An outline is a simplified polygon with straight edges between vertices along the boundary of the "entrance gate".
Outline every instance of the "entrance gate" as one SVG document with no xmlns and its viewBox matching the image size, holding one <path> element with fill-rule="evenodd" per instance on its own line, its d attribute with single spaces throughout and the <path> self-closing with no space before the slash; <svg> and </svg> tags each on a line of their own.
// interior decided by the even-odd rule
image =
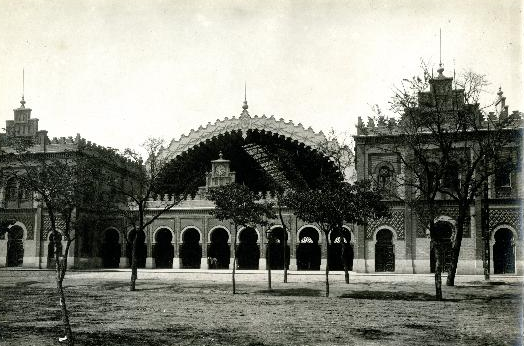
<svg viewBox="0 0 524 346">
<path fill-rule="evenodd" d="M 180 256 L 181 260 L 182 268 L 187 269 L 198 269 L 200 268 L 202 252 L 202 248 L 200 244 L 200 234 L 198 230 L 194 228 L 189 228 L 184 231 L 182 238 L 182 243 L 180 246 Z"/>
<path fill-rule="evenodd" d="M 230 261 L 230 247 L 228 242 L 229 236 L 228 232 L 223 228 L 217 228 L 212 231 L 211 236 L 211 242 L 208 249 L 208 253 L 209 269 L 228 269 Z"/>
<path fill-rule="evenodd" d="M 118 231 L 114 229 L 107 229 L 104 234 L 104 238 L 102 246 L 102 259 L 104 268 L 118 268 L 119 266 L 121 248 L 120 248 Z"/>
<path fill-rule="evenodd" d="M 391 231 L 387 229 L 382 229 L 377 232 L 376 238 L 377 240 L 375 247 L 375 272 L 395 272 L 395 259 L 393 243 L 392 244 L 393 235 Z"/>
<path fill-rule="evenodd" d="M 321 251 L 319 243 L 319 235 L 316 229 L 312 227 L 308 227 L 303 229 L 300 233 L 299 239 L 300 243 L 297 247 L 296 255 L 297 259 L 297 270 L 320 270 L 321 256 Z"/>
<path fill-rule="evenodd" d="M 155 236 L 154 253 L 155 262 L 156 268 L 173 268 L 174 247 L 172 243 L 173 237 L 171 231 L 168 229 L 164 228 L 157 231 Z"/>
<path fill-rule="evenodd" d="M 14 225 L 8 230 L 7 234 L 8 238 L 7 245 L 7 259 L 6 263 L 8 267 L 13 267 L 22 266 L 23 262 L 24 253 L 23 238 L 23 230 L 20 226 Z"/>
<path fill-rule="evenodd" d="M 259 265 L 260 251 L 258 243 L 257 245 L 258 237 L 258 233 L 252 228 L 249 227 L 242 229 L 239 235 L 239 243 L 237 249 L 238 269 L 258 269 Z"/>
<path fill-rule="evenodd" d="M 498 274 L 515 273 L 515 258 L 513 242 L 513 233 L 508 228 L 504 228 L 497 230 L 494 237 L 495 239 L 495 243 L 493 247 L 494 274 Z"/>
</svg>

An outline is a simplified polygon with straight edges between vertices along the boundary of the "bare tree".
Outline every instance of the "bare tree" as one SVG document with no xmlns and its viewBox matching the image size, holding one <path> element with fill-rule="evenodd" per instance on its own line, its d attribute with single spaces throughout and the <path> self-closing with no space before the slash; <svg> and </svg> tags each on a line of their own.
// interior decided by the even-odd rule
<svg viewBox="0 0 524 346">
<path fill-rule="evenodd" d="M 31 144 L 27 142 L 14 144 L 15 149 L 3 154 L 6 162 L 3 168 L 3 174 L 19 181 L 19 186 L 37 203 L 41 203 L 45 209 L 50 221 L 51 243 L 53 248 L 55 267 L 55 278 L 65 337 L 60 339 L 71 345 L 75 344 L 71 327 L 63 282 L 67 272 L 70 250 L 73 243 L 82 232 L 87 232 L 85 225 L 95 215 L 100 213 L 105 200 L 105 192 L 97 180 L 100 175 L 100 167 L 92 164 L 92 154 L 80 148 L 57 155 L 51 155 L 45 152 L 31 151 Z M 66 245 L 62 252 L 61 239 L 65 239 Z"/>
<path fill-rule="evenodd" d="M 164 199 L 158 208 L 149 208 L 148 204 L 157 194 L 165 182 L 165 174 L 171 159 L 162 154 L 164 140 L 150 137 L 141 145 L 146 155 L 145 159 L 138 153 L 130 149 L 124 150 L 123 154 L 137 169 L 119 177 L 112 175 L 105 177 L 108 183 L 114 191 L 129 202 L 125 204 L 118 204 L 121 213 L 132 227 L 134 235 L 131 239 L 131 272 L 130 291 L 134 291 L 136 287 L 136 281 L 138 277 L 138 235 L 143 231 L 164 213 L 170 210 L 191 194 L 195 193 L 201 179 L 200 175 L 185 169 L 179 165 L 174 165 L 169 168 L 181 173 L 178 177 L 179 181 L 170 181 L 172 192 L 170 198 Z"/>
<path fill-rule="evenodd" d="M 485 113 L 492 104 L 481 108 L 478 101 L 488 83 L 484 76 L 470 71 L 463 72 L 456 82 L 457 89 L 452 87 L 453 78 L 448 78 L 443 75 L 444 68 L 439 68 L 437 77 L 433 77 L 426 64 L 422 63 L 422 77 L 418 76 L 403 80 L 399 87 L 394 88 L 394 94 L 390 102 L 390 108 L 397 118 L 386 118 L 380 111 L 377 118 L 371 119 L 366 131 L 373 127 L 376 119 L 378 124 L 375 130 L 389 136 L 380 146 L 383 150 L 397 155 L 405 168 L 406 174 L 398 179 L 401 186 L 408 187 L 406 196 L 395 195 L 391 198 L 401 198 L 418 210 L 420 221 L 429 223 L 429 232 L 431 236 L 433 248 L 437 250 L 441 248 L 441 244 L 437 241 L 434 222 L 439 212 L 439 201 L 446 199 L 454 201 L 458 212 L 452 244 L 451 263 L 446 285 L 453 286 L 465 227 L 467 227 L 470 207 L 479 195 L 490 176 L 495 174 L 498 163 L 505 161 L 507 150 L 514 150 L 522 135 L 522 127 L 519 115 L 507 113 L 507 108 L 502 104 L 498 115 Z M 442 254 L 436 253 L 437 266 Z M 435 275 L 440 275 L 438 267 Z"/>
<path fill-rule="evenodd" d="M 285 203 L 288 207 L 292 208 L 297 216 L 305 221 L 315 223 L 324 234 L 327 258 L 329 259 L 329 247 L 328 239 L 331 232 L 339 232 L 345 222 L 361 225 L 366 223 L 368 218 L 379 218 L 389 215 L 389 211 L 385 203 L 381 199 L 381 195 L 372 189 L 369 181 L 359 181 L 354 184 L 346 182 L 327 181 L 324 185 L 316 189 L 303 189 L 288 192 L 285 197 Z M 326 262 L 325 275 L 326 297 L 329 297 L 329 260 Z"/>
<path fill-rule="evenodd" d="M 232 280 L 233 294 L 236 294 L 236 284 L 235 279 L 236 265 L 236 256 L 237 258 L 236 245 L 238 227 L 247 227 L 255 225 L 268 225 L 268 219 L 272 219 L 275 217 L 272 203 L 260 202 L 254 193 L 246 186 L 234 183 L 216 187 L 209 189 L 209 199 L 215 203 L 215 209 L 211 212 L 220 220 L 230 220 L 234 226 L 233 241 L 234 247 L 232 271 Z"/>
</svg>

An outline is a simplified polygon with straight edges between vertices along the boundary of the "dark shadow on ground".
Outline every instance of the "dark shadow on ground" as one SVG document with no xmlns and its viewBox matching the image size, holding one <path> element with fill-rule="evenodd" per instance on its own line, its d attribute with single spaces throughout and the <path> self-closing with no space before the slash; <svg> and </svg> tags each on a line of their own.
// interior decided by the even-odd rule
<svg viewBox="0 0 524 346">
<path fill-rule="evenodd" d="M 396 334 L 393 332 L 372 328 L 351 328 L 351 333 L 357 336 L 366 340 L 385 340 L 389 339 L 390 335 L 391 336 Z"/>
<path fill-rule="evenodd" d="M 180 327 L 169 327 L 161 329 L 123 329 L 106 331 L 88 332 L 74 329 L 75 344 L 86 346 L 151 346 L 174 345 L 182 346 L 189 345 L 203 345 L 223 346 L 227 345 L 250 346 L 277 346 L 277 344 L 270 344 L 264 343 L 249 335 L 241 334 L 232 330 L 221 328 L 210 331 L 197 330 L 196 328 L 179 326 Z M 20 341 L 25 340 L 30 336 L 47 341 L 55 340 L 56 344 L 58 339 L 63 333 L 60 325 L 57 321 L 57 324 L 48 328 L 31 326 L 13 326 L 0 324 L 0 342 L 6 342 L 6 345 L 12 344 L 16 344 Z M 51 343 L 44 342 L 47 345 Z"/>
<path fill-rule="evenodd" d="M 340 295 L 339 298 L 365 299 L 374 300 L 398 300 L 421 301 L 436 301 L 435 296 L 426 293 L 416 292 L 410 292 L 388 291 L 356 291 Z M 446 299 L 446 298 L 442 301 L 451 301 L 453 302 L 460 301 L 460 299 Z"/>
<path fill-rule="evenodd" d="M 294 296 L 315 297 L 320 296 L 321 291 L 316 289 L 300 288 L 292 288 L 288 289 L 284 289 L 262 290 L 254 292 L 256 293 L 260 293 L 272 295 L 277 296 Z"/>
</svg>

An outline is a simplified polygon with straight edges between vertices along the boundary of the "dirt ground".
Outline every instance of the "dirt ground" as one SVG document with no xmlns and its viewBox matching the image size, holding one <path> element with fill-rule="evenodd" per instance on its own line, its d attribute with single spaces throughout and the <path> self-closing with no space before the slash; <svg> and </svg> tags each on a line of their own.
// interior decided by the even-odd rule
<svg viewBox="0 0 524 346">
<path fill-rule="evenodd" d="M 331 296 L 325 299 L 322 273 L 292 273 L 287 284 L 282 283 L 282 271 L 273 274 L 273 291 L 267 291 L 267 276 L 263 273 L 242 272 L 237 276 L 238 294 L 231 294 L 230 274 L 226 272 L 200 273 L 165 271 L 140 271 L 136 292 L 128 292 L 129 270 L 92 272 L 68 272 L 65 282 L 73 327 L 78 345 L 209 345 L 233 345 L 254 346 L 289 345 L 521 345 L 522 289 L 522 278 L 498 276 L 486 283 L 481 276 L 458 276 L 456 287 L 443 287 L 445 301 L 438 302 L 433 299 L 433 278 L 429 275 L 352 275 L 350 284 L 346 285 L 340 273 L 331 275 Z M 58 303 L 54 287 L 53 271 L 4 270 L 0 271 L 0 345 L 58 345 L 58 338 L 62 333 Z"/>
</svg>

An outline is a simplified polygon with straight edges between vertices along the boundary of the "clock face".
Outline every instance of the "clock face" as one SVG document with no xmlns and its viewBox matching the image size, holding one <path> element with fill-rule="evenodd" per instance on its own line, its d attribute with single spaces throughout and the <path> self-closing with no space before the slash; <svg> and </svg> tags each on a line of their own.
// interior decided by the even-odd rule
<svg viewBox="0 0 524 346">
<path fill-rule="evenodd" d="M 217 175 L 221 176 L 225 175 L 226 172 L 225 167 L 221 166 L 218 166 L 216 169 L 216 171 Z"/>
</svg>

